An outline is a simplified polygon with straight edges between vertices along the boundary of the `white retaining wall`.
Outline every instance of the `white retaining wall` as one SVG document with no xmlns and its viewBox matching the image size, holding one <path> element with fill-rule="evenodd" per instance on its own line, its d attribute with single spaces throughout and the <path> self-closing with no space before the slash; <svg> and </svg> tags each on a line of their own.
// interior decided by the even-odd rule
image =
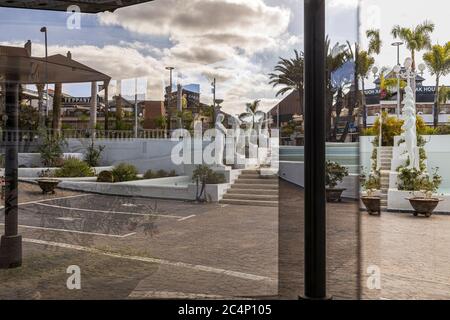
<svg viewBox="0 0 450 320">
<path fill-rule="evenodd" d="M 165 170 L 167 171 L 174 170 L 179 174 L 183 174 L 183 166 L 175 165 L 171 160 L 171 152 L 173 147 L 180 142 L 167 139 L 135 139 L 123 140 L 101 139 L 95 139 L 95 146 L 106 146 L 102 154 L 101 165 L 113 166 L 123 162 L 129 163 L 135 165 L 141 174 L 150 169 L 155 170 Z M 90 139 L 67 139 L 68 144 L 67 151 L 73 152 L 84 153 L 91 141 Z"/>
<path fill-rule="evenodd" d="M 71 190 L 97 193 L 109 195 L 128 196 L 152 198 L 183 200 L 195 200 L 196 194 L 196 185 L 191 182 L 188 176 L 173 177 L 114 183 L 104 183 L 96 182 L 95 178 L 62 178 L 58 187 Z M 224 194 L 230 186 L 229 184 L 219 184 L 217 185 L 206 185 L 206 191 L 208 201 L 216 202 L 222 199 Z M 27 181 L 35 182 L 35 179 L 27 179 Z"/>
</svg>

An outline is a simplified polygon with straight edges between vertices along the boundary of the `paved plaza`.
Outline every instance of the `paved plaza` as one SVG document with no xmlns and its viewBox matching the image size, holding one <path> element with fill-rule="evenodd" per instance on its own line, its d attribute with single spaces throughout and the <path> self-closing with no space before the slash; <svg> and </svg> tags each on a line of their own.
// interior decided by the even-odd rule
<svg viewBox="0 0 450 320">
<path fill-rule="evenodd" d="M 20 231 L 24 239 L 24 260 L 22 268 L 0 271 L 0 299 L 114 299 L 137 298 L 272 298 L 295 299 L 303 292 L 303 190 L 280 180 L 280 212 L 274 208 L 212 204 L 198 204 L 190 202 L 108 196 L 59 190 L 56 195 L 42 197 L 37 186 L 29 184 L 20 184 Z M 337 299 L 352 299 L 360 297 L 367 299 L 450 299 L 450 251 L 447 247 L 450 237 L 450 216 L 436 215 L 429 219 L 396 213 L 383 213 L 381 217 L 359 213 L 356 201 L 345 200 L 341 203 L 329 204 L 327 213 L 328 259 L 328 291 Z M 81 268 L 82 290 L 67 290 L 67 269 L 72 264 Z M 367 269 L 371 265 L 379 268 L 381 289 L 369 289 Z M 4 212 L 2 208 L 0 218 L 3 224 Z"/>
</svg>

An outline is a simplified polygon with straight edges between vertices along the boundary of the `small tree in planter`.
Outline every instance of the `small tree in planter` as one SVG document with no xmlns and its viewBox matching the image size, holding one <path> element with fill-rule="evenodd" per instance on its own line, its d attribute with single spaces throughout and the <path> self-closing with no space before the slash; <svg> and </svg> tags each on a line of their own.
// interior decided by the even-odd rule
<svg viewBox="0 0 450 320">
<path fill-rule="evenodd" d="M 328 202 L 332 202 L 341 201 L 342 192 L 347 189 L 337 189 L 336 186 L 343 181 L 343 180 L 348 174 L 348 169 L 335 162 L 327 161 L 326 164 L 326 194 Z"/>
<path fill-rule="evenodd" d="M 97 167 L 99 164 L 101 157 L 103 150 L 104 152 L 105 146 L 95 146 L 95 143 L 93 137 L 88 147 L 86 148 L 86 152 L 84 156 L 84 160 L 89 166 L 93 167 Z"/>
<path fill-rule="evenodd" d="M 417 216 L 420 214 L 430 217 L 441 200 L 441 199 L 432 196 L 437 190 L 442 182 L 442 178 L 438 173 L 438 169 L 435 168 L 431 177 L 427 174 L 422 173 L 418 170 L 405 168 L 401 168 L 399 172 L 399 190 L 412 191 L 413 193 L 419 191 L 424 195 L 422 196 L 414 196 L 408 199 L 411 205 L 414 209 L 414 215 Z"/>
<path fill-rule="evenodd" d="M 194 171 L 193 170 L 192 181 L 196 182 L 196 202 L 207 202 L 207 196 L 205 190 L 207 184 L 220 184 L 225 182 L 225 176 L 221 173 L 217 173 L 205 165 L 198 165 Z"/>
<path fill-rule="evenodd" d="M 374 171 L 368 175 L 362 182 L 362 188 L 366 191 L 366 195 L 361 197 L 362 201 L 366 207 L 369 214 L 373 214 L 377 213 L 379 216 L 381 213 L 380 207 L 381 201 L 381 196 L 375 196 L 375 192 L 381 189 L 381 185 L 380 172 L 378 171 Z"/>
<path fill-rule="evenodd" d="M 45 167 L 60 167 L 63 163 L 63 148 L 68 145 L 63 136 L 59 134 L 53 134 L 49 133 L 45 130 L 41 130 L 39 134 L 41 141 L 38 147 L 42 162 Z"/>
</svg>

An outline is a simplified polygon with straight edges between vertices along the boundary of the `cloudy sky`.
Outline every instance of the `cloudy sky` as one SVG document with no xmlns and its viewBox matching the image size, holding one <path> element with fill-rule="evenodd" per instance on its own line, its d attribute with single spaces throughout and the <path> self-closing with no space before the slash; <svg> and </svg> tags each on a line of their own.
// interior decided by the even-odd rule
<svg viewBox="0 0 450 320">
<path fill-rule="evenodd" d="M 33 54 L 39 56 L 44 54 L 43 36 L 38 30 L 45 24 L 49 31 L 49 54 L 72 52 L 73 58 L 109 75 L 114 79 L 130 79 L 138 76 L 138 93 L 147 93 L 147 99 L 157 100 L 162 98 L 164 85 L 168 84 L 168 72 L 164 67 L 171 66 L 176 68 L 174 75 L 175 81 L 184 84 L 199 83 L 201 87 L 201 101 L 210 104 L 212 100 L 210 85 L 212 78 L 217 78 L 217 97 L 225 99 L 224 108 L 229 112 L 236 113 L 242 111 L 246 103 L 256 99 L 262 99 L 263 108 L 267 110 L 281 99 L 274 94 L 278 91 L 268 84 L 268 77 L 279 57 L 291 57 L 294 49 L 303 50 L 303 0 L 156 0 L 149 3 L 122 9 L 115 12 L 81 16 L 81 30 L 69 30 L 66 25 L 69 14 L 63 13 L 8 9 L 0 9 L 0 19 L 2 26 L 0 41 L 5 44 L 22 45 L 29 38 L 33 43 Z M 407 1 L 378 0 L 374 1 L 366 0 L 363 5 L 364 21 L 381 25 L 386 44 L 392 41 L 387 29 L 396 23 L 410 25 L 422 20 L 427 16 L 423 10 L 431 11 L 428 17 L 440 25 L 436 32 L 436 41 L 445 39 L 445 9 L 433 14 L 430 5 L 425 8 L 421 7 L 416 15 L 383 13 L 387 10 L 403 10 L 398 3 Z M 357 0 L 327 0 L 327 30 L 333 42 L 355 41 L 357 35 L 356 18 Z M 77 96 L 88 96 L 90 85 L 64 85 L 64 91 Z M 391 48 L 386 45 L 386 51 L 376 61 L 380 66 L 391 65 L 395 60 Z M 125 95 L 134 93 L 134 80 L 123 81 L 122 90 Z M 373 18 L 373 3 L 378 4 L 383 12 L 381 23 Z M 418 7 L 421 1 L 411 0 L 407 4 Z"/>
</svg>

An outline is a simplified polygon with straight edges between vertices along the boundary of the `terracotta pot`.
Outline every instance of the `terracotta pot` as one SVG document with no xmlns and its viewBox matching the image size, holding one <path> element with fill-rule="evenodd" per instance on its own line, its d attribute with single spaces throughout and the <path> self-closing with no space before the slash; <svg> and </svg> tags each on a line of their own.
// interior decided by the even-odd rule
<svg viewBox="0 0 450 320">
<path fill-rule="evenodd" d="M 370 215 L 381 215 L 380 202 L 381 204 L 381 197 L 371 196 L 362 196 L 361 199 L 365 206 L 367 210 Z"/>
<path fill-rule="evenodd" d="M 347 189 L 334 189 L 326 188 L 326 194 L 327 202 L 340 202 L 343 200 L 341 199 L 342 193 Z"/>
<path fill-rule="evenodd" d="M 55 190 L 54 190 L 60 182 L 60 180 L 54 179 L 38 179 L 37 181 L 41 189 L 43 194 L 45 194 L 50 193 L 55 194 Z"/>
<path fill-rule="evenodd" d="M 415 210 L 414 215 L 415 216 L 419 215 L 420 214 L 427 216 L 425 217 L 430 217 L 437 206 L 441 200 L 437 198 L 421 198 L 417 197 L 415 198 L 410 198 L 408 199 L 411 205 L 414 209 Z"/>
</svg>

